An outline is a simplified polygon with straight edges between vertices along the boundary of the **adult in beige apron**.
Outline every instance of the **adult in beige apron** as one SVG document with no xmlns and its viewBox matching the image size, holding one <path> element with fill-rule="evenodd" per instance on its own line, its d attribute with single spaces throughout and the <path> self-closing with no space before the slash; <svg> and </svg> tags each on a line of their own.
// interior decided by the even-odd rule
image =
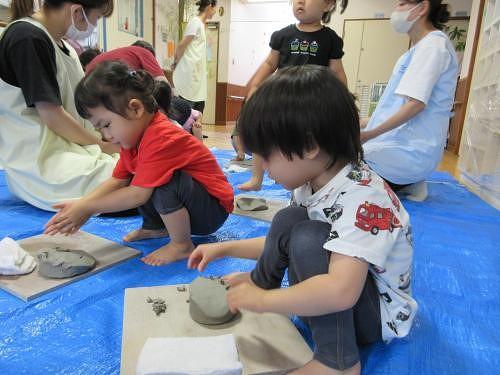
<svg viewBox="0 0 500 375">
<path fill-rule="evenodd" d="M 0 78 L 0 165 L 5 169 L 9 190 L 19 198 L 39 208 L 54 211 L 52 205 L 62 201 L 80 198 L 93 190 L 112 175 L 113 169 L 118 159 L 118 154 L 111 156 L 102 152 L 98 145 L 81 146 L 66 140 L 48 128 L 41 120 L 36 108 L 27 107 L 21 88 L 10 85 Z M 76 86 L 84 74 L 75 51 L 69 46 L 70 56 L 63 52 L 43 25 L 32 18 L 23 18 L 8 25 L 0 37 L 1 38 L 12 24 L 19 22 L 28 22 L 44 31 L 52 42 L 55 52 L 57 71 L 57 77 L 63 109 L 90 132 L 96 132 L 90 123 L 80 118 L 75 108 L 74 93 Z"/>
<path fill-rule="evenodd" d="M 216 11 L 217 0 L 204 0 L 199 3 L 199 15 L 190 20 L 185 30 L 183 39 L 179 44 L 176 51 L 174 64 L 173 81 L 176 92 L 179 96 L 192 102 L 204 102 L 207 98 L 207 53 L 206 44 L 205 23 L 212 18 Z M 203 112 L 203 107 L 193 109 Z"/>
</svg>

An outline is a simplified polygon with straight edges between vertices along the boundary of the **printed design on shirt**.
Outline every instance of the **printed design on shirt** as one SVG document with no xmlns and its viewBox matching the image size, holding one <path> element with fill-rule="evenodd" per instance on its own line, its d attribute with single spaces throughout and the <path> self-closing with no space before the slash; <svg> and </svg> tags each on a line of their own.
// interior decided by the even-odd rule
<svg viewBox="0 0 500 375">
<path fill-rule="evenodd" d="M 413 239 L 412 226 L 410 225 L 408 225 L 408 228 L 405 234 L 406 239 L 409 244 L 409 245 L 413 247 Z"/>
<path fill-rule="evenodd" d="M 387 326 L 394 332 L 397 337 L 398 335 L 398 333 L 396 325 L 394 321 L 389 321 L 391 322 L 386 322 Z"/>
<path fill-rule="evenodd" d="M 390 208 L 384 208 L 372 203 L 368 203 L 366 201 L 357 208 L 355 226 L 365 231 L 370 231 L 373 235 L 377 235 L 380 230 L 388 230 L 392 232 L 394 228 L 403 227 L 399 220 Z"/>
<path fill-rule="evenodd" d="M 389 185 L 385 180 L 384 182 L 384 188 L 386 191 L 394 206 L 399 213 L 400 210 L 400 206 L 401 208 L 400 202 L 397 196 Z"/>
<path fill-rule="evenodd" d="M 317 55 L 320 46 L 318 42 L 316 41 L 309 42 L 308 40 L 299 40 L 297 37 L 290 42 L 290 52 L 291 54 L 295 54 L 315 56 Z"/>
<path fill-rule="evenodd" d="M 327 239 L 327 242 L 335 239 L 339 238 L 338 232 L 334 230 L 332 230 L 329 235 Z"/>
<path fill-rule="evenodd" d="M 400 275 L 399 274 L 398 289 L 399 289 L 405 292 L 408 291 L 409 288 L 411 283 L 411 269 L 408 269 L 406 272 Z"/>
<path fill-rule="evenodd" d="M 411 308 L 409 304 L 406 304 L 398 313 L 395 320 L 403 322 L 408 320 L 411 315 Z"/>
<path fill-rule="evenodd" d="M 306 40 L 304 40 L 300 42 L 300 47 L 299 47 L 301 52 L 307 52 L 309 48 L 309 42 Z"/>
<path fill-rule="evenodd" d="M 385 271 L 387 270 L 383 268 L 372 264 L 371 267 L 375 273 L 380 274 L 387 272 Z"/>
<path fill-rule="evenodd" d="M 310 44 L 310 48 L 309 46 L 310 51 L 312 54 L 316 54 L 317 53 L 319 48 L 319 44 L 315 41 L 312 41 Z"/>
<path fill-rule="evenodd" d="M 372 174 L 370 170 L 366 164 L 358 164 L 347 174 L 347 178 L 348 178 L 353 181 L 357 182 L 358 185 L 364 186 L 368 186 L 369 184 L 372 180 L 371 176 Z"/>
<path fill-rule="evenodd" d="M 329 207 L 323 209 L 323 213 L 324 213 L 326 218 L 330 220 L 332 223 L 339 219 L 342 216 L 343 212 L 343 205 L 336 203 L 334 203 L 331 207 L 327 208 Z"/>
</svg>

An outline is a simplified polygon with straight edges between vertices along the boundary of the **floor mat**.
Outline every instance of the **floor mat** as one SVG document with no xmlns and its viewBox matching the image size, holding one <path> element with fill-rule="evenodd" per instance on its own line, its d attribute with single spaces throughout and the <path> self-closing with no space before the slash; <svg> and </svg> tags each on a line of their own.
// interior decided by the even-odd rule
<svg viewBox="0 0 500 375">
<path fill-rule="evenodd" d="M 429 178 L 429 198 L 425 203 L 403 202 L 410 214 L 414 232 L 415 254 L 413 294 L 421 306 L 413 329 L 407 338 L 394 341 L 388 345 L 378 344 L 362 349 L 363 374 L 444 374 L 495 373 L 500 366 L 500 245 L 500 213 L 479 199 L 446 174 L 436 172 Z M 148 267 L 137 258 L 26 303 L 0 290 L 0 374 L 119 374 L 120 364 L 124 288 L 188 283 L 200 273 L 187 269 L 185 260 L 160 268 Z M 21 202 L 8 192 L 3 170 L 0 174 L 0 238 L 10 236 L 16 240 L 41 233 L 45 223 L 52 215 Z M 224 226 L 213 235 L 193 238 L 196 243 L 264 236 L 270 224 L 231 214 Z M 128 232 L 140 226 L 141 218 L 137 217 L 93 218 L 81 229 L 117 242 Z M 254 261 L 225 258 L 212 263 L 203 274 L 216 276 L 239 270 L 252 270 Z M 289 193 L 266 177 L 261 191 L 255 194 L 277 199 L 289 199 Z M 140 241 L 129 245 L 147 254 L 166 243 L 168 239 Z M 228 178 L 234 187 L 250 178 L 250 172 L 228 174 Z M 221 166 L 228 164 L 234 152 L 213 150 Z M 307 338 L 310 333 L 297 321 L 298 327 Z"/>
</svg>

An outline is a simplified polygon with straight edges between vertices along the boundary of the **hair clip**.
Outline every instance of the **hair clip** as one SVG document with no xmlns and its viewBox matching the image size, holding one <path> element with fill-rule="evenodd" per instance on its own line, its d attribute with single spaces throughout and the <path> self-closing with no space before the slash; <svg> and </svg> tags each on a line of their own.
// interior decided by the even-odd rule
<svg viewBox="0 0 500 375">
<path fill-rule="evenodd" d="M 136 70 L 132 70 L 130 71 L 129 72 L 129 76 L 134 77 L 135 77 L 137 73 Z"/>
</svg>

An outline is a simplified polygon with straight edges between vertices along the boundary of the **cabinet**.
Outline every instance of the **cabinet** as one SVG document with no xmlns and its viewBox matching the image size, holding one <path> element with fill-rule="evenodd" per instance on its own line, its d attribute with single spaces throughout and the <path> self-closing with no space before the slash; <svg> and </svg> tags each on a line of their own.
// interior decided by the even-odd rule
<svg viewBox="0 0 500 375">
<path fill-rule="evenodd" d="M 468 187 L 482 198 L 497 208 L 500 208 L 500 69 L 500 0 L 487 0 L 483 17 L 483 26 L 481 32 L 478 50 L 469 98 L 460 151 L 459 166 L 463 181 Z"/>
</svg>

